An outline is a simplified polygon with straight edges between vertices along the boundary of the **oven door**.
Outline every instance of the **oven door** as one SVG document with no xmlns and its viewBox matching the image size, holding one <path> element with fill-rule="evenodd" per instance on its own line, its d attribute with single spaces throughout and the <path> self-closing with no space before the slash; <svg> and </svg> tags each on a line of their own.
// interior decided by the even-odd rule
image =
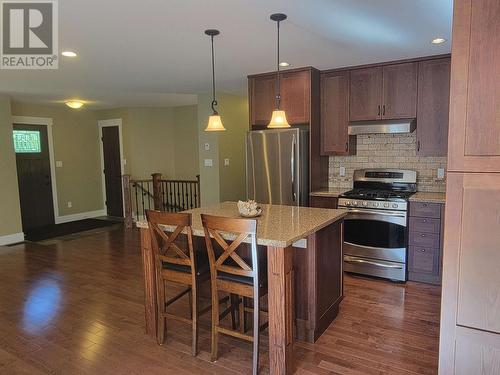
<svg viewBox="0 0 500 375">
<path fill-rule="evenodd" d="M 344 253 L 347 255 L 402 263 L 406 263 L 407 223 L 406 211 L 388 211 L 380 210 L 350 209 L 349 213 L 345 219 L 344 232 Z"/>
</svg>

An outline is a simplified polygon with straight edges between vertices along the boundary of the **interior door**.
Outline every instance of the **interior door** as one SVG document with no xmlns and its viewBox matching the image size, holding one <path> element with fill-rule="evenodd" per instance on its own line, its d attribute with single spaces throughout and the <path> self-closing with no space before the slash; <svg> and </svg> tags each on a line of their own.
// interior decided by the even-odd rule
<svg viewBox="0 0 500 375">
<path fill-rule="evenodd" d="M 107 214 L 108 216 L 123 217 L 123 205 L 122 186 L 121 163 L 120 149 L 119 126 L 107 126 L 102 128 L 103 158 L 105 183 L 105 187 Z"/>
<path fill-rule="evenodd" d="M 47 131 L 46 126 L 36 125 L 22 125 L 14 124 L 13 129 L 13 136 L 16 159 L 23 231 L 27 231 L 34 228 L 54 224 L 54 218 L 52 186 Z"/>
</svg>

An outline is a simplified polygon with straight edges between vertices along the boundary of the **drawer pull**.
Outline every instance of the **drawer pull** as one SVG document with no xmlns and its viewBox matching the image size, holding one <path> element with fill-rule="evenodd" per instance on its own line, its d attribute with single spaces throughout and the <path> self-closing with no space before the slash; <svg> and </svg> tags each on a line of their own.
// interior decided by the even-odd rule
<svg viewBox="0 0 500 375">
<path fill-rule="evenodd" d="M 421 237 L 426 237 L 426 235 L 425 234 L 421 234 Z"/>
<path fill-rule="evenodd" d="M 421 249 L 421 252 L 425 252 L 425 249 Z"/>
<path fill-rule="evenodd" d="M 427 207 L 427 203 L 423 203 L 422 205 L 423 207 Z"/>
<path fill-rule="evenodd" d="M 427 219 L 423 219 L 423 223 L 427 223 Z"/>
</svg>

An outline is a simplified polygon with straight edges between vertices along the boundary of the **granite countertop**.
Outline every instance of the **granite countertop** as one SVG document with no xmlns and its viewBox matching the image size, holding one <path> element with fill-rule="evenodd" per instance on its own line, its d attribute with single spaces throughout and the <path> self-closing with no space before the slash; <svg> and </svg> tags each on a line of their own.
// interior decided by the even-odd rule
<svg viewBox="0 0 500 375">
<path fill-rule="evenodd" d="M 316 232 L 334 222 L 343 218 L 347 214 L 347 210 L 341 209 L 328 209 L 292 206 L 272 205 L 262 204 L 263 214 L 257 218 L 258 223 L 257 228 L 257 241 L 258 245 L 282 247 L 287 247 L 305 238 L 309 235 Z M 192 213 L 193 222 L 192 225 L 193 235 L 198 236 L 204 236 L 204 232 L 200 215 L 201 213 L 219 216 L 238 218 L 239 216 L 236 202 L 224 202 L 219 204 L 183 211 Z M 140 228 L 148 228 L 148 221 L 139 221 L 135 224 Z M 228 240 L 234 240 L 236 236 L 228 233 L 222 236 Z M 175 228 L 165 227 L 165 231 L 171 231 Z M 302 244 L 300 247 L 306 246 Z"/>
<path fill-rule="evenodd" d="M 324 189 L 317 191 L 312 192 L 311 191 L 310 196 L 323 197 L 336 197 L 349 190 L 347 189 L 341 189 L 343 190 L 336 189 L 326 188 L 328 189 Z"/>
<path fill-rule="evenodd" d="M 441 203 L 445 203 L 445 193 L 437 192 L 416 192 L 416 193 L 412 195 L 409 199 L 410 202 L 422 202 Z"/>
</svg>

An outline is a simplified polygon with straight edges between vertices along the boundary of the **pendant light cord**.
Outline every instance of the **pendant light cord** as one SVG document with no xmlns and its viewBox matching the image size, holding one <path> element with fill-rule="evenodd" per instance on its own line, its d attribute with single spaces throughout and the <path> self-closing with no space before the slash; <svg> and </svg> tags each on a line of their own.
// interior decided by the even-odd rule
<svg viewBox="0 0 500 375">
<path fill-rule="evenodd" d="M 216 94 L 215 77 L 215 70 L 214 49 L 214 37 L 215 36 L 211 35 L 211 44 L 212 64 L 212 89 L 213 99 L 211 105 L 212 111 L 213 109 L 213 114 L 218 114 L 217 109 L 216 111 L 215 106 L 217 106 Z"/>
<path fill-rule="evenodd" d="M 276 107 L 279 111 L 280 107 L 280 102 L 281 98 L 280 91 L 280 64 L 279 66 L 280 60 L 280 21 L 277 21 L 277 86 L 276 103 Z"/>
</svg>

